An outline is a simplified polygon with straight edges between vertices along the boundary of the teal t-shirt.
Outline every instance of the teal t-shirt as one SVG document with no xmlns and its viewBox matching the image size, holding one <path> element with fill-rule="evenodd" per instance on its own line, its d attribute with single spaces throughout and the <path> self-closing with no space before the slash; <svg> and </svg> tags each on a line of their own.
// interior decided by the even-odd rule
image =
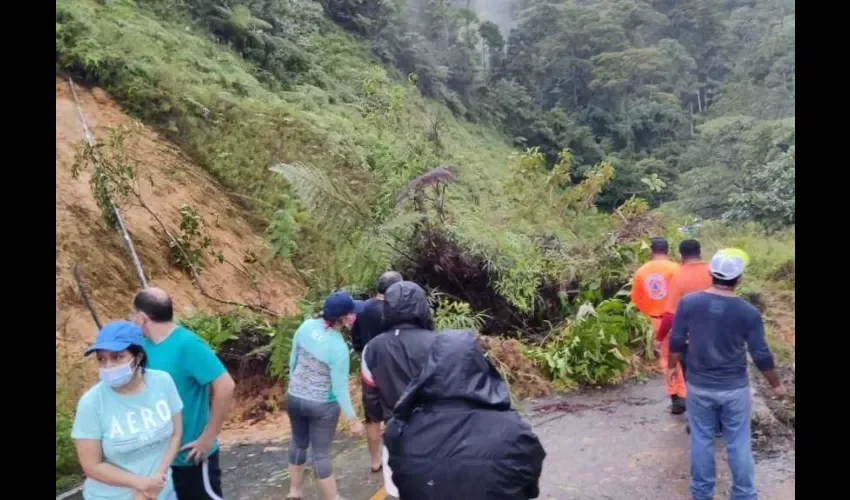
<svg viewBox="0 0 850 500">
<path fill-rule="evenodd" d="M 203 340 L 190 330 L 178 325 L 170 334 L 159 343 L 155 343 L 146 338 L 143 346 L 148 358 L 148 367 L 164 371 L 171 375 L 184 406 L 183 413 L 183 432 L 180 447 L 195 440 L 203 433 L 209 420 L 211 400 L 210 384 L 227 370 L 214 352 Z M 193 465 L 186 460 L 190 450 L 184 450 L 177 455 L 173 465 Z M 216 439 L 208 453 L 213 454 L 219 447 Z"/>
<path fill-rule="evenodd" d="M 322 402 L 338 402 L 343 413 L 348 419 L 356 417 L 351 401 L 348 385 L 350 361 L 349 349 L 341 333 L 328 327 L 323 319 L 308 319 L 301 324 L 294 334 L 289 363 L 289 385 L 287 391 L 291 395 L 304 399 Z"/>
<path fill-rule="evenodd" d="M 174 432 L 172 416 L 182 411 L 183 405 L 174 382 L 168 374 L 162 371 L 147 369 L 144 374 L 145 386 L 140 392 L 132 395 L 122 395 L 103 383 L 99 383 L 87 391 L 79 401 L 72 430 L 72 439 L 91 439 L 100 441 L 104 461 L 140 476 L 150 476 L 154 474 L 168 447 L 168 443 Z M 132 489 L 110 485 L 88 478 L 83 485 L 83 495 L 86 500 L 133 500 L 135 495 Z M 157 499 L 163 500 L 169 497 L 173 491 L 170 467 L 167 484 Z"/>
</svg>

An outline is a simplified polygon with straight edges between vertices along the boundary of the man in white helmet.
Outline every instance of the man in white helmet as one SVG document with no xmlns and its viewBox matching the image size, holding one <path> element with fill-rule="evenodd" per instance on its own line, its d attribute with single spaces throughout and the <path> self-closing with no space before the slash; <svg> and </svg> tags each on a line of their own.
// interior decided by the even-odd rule
<svg viewBox="0 0 850 500">
<path fill-rule="evenodd" d="M 758 369 L 762 372 L 777 396 L 783 396 L 786 391 L 775 369 L 773 356 L 765 340 L 763 322 L 760 311 L 735 294 L 749 259 L 744 251 L 728 248 L 715 254 L 708 265 L 713 285 L 706 290 L 689 294 L 682 299 L 676 311 L 670 343 L 670 376 L 674 375 L 681 353 L 686 351 L 687 379 L 687 412 L 690 429 L 691 493 L 694 500 L 714 499 L 715 473 L 714 437 L 717 424 L 722 424 L 732 478 L 732 499 L 757 499 L 751 439 L 751 396 L 748 374 L 747 350 Z"/>
</svg>

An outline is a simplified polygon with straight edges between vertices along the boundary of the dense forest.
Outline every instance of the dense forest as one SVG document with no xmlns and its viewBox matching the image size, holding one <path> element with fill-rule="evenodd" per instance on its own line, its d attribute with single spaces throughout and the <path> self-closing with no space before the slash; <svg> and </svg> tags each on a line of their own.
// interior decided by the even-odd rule
<svg viewBox="0 0 850 500">
<path fill-rule="evenodd" d="M 379 272 L 393 266 L 431 290 L 439 326 L 473 327 L 486 334 L 520 338 L 522 358 L 557 387 L 619 380 L 652 354 L 650 329 L 624 298 L 632 271 L 647 257 L 646 237 L 666 234 L 674 245 L 688 234 L 697 234 L 708 252 L 734 243 L 754 255 L 748 294 L 794 289 L 795 158 L 795 5 L 788 0 L 114 0 L 56 0 L 56 72 L 106 89 L 127 111 L 150 124 L 241 198 L 241 202 L 264 220 L 270 256 L 290 262 L 308 288 L 301 314 L 310 314 L 321 295 L 341 286 L 368 295 Z M 282 379 L 289 336 L 276 335 L 268 370 Z M 517 390 L 531 376 L 510 363 L 499 366 Z M 241 311 L 217 322 L 247 332 Z M 275 329 L 286 330 L 299 318 L 284 318 Z M 191 319 L 201 335 L 208 316 Z"/>
<path fill-rule="evenodd" d="M 569 147 L 575 163 L 573 181 L 602 159 L 611 161 L 618 173 L 596 204 L 609 210 L 636 194 L 655 204 L 677 198 L 685 210 L 705 217 L 760 220 L 774 226 L 794 223 L 795 3 L 785 0 L 711 0 L 675 1 L 603 0 L 578 1 L 520 0 L 515 3 L 431 0 L 391 1 L 322 0 L 322 4 L 329 17 L 347 29 L 366 38 L 377 58 L 415 83 L 422 94 L 442 102 L 458 117 L 499 127 L 518 146 L 539 148 L 553 165 L 560 151 Z M 287 86 L 299 81 L 300 69 L 311 66 L 292 45 L 298 38 L 297 26 L 286 17 L 290 3 L 271 0 L 239 2 L 187 1 L 189 12 L 225 43 Z M 655 189 L 663 184 L 677 189 Z"/>
<path fill-rule="evenodd" d="M 328 1 L 323 4 L 329 15 L 341 25 L 370 37 L 374 52 L 383 61 L 414 77 L 421 92 L 446 104 L 457 116 L 498 126 L 520 146 L 538 146 L 552 164 L 563 148 L 572 150 L 576 166 L 574 179 L 603 158 L 611 160 L 619 173 L 598 200 L 598 206 L 611 209 L 636 193 L 654 203 L 678 198 L 686 210 L 706 217 L 753 218 L 779 225 L 794 223 L 795 12 L 793 2 L 780 0 L 676 1 L 600 0 L 579 1 L 521 0 L 517 2 L 413 1 L 398 6 L 390 2 Z M 678 190 L 653 190 L 658 180 Z M 507 10 L 510 18 L 498 17 Z"/>
</svg>

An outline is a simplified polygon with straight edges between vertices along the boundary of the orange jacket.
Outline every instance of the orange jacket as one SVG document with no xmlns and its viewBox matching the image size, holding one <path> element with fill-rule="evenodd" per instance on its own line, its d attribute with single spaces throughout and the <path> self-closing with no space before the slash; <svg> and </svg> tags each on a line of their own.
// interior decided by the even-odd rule
<svg viewBox="0 0 850 500">
<path fill-rule="evenodd" d="M 708 289 L 712 284 L 708 263 L 700 261 L 683 264 L 680 269 L 672 279 L 670 283 L 668 294 L 665 304 L 663 318 L 659 327 L 656 332 L 656 339 L 660 341 L 664 340 L 671 329 L 676 309 L 681 299 L 687 294 Z"/>
<path fill-rule="evenodd" d="M 650 261 L 639 268 L 634 277 L 631 293 L 631 300 L 641 312 L 652 318 L 660 318 L 664 312 L 664 308 L 668 293 L 669 283 L 681 266 L 670 260 L 659 260 Z"/>
<path fill-rule="evenodd" d="M 709 271 L 709 263 L 702 261 L 696 261 L 681 265 L 679 270 L 672 279 L 669 284 L 668 292 L 663 313 L 675 314 L 676 309 L 680 300 L 687 294 L 705 290 L 711 287 L 712 281 Z"/>
</svg>

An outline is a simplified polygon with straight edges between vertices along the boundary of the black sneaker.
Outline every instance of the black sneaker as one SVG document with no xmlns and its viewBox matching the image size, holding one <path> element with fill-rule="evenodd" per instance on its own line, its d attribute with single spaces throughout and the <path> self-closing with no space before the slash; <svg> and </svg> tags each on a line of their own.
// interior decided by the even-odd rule
<svg viewBox="0 0 850 500">
<path fill-rule="evenodd" d="M 675 415 L 680 415 L 686 412 L 686 402 L 685 398 L 682 398 L 677 395 L 673 395 L 671 398 L 671 413 Z"/>
</svg>

